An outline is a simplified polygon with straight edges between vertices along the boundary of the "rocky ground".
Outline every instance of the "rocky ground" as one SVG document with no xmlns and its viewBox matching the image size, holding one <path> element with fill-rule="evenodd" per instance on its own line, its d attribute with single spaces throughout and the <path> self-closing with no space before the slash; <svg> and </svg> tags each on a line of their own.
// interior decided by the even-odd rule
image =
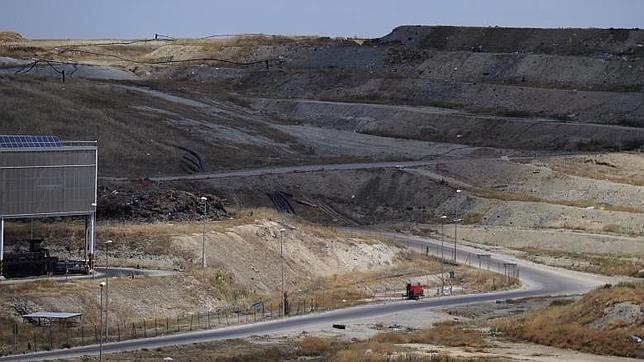
<svg viewBox="0 0 644 362">
<path fill-rule="evenodd" d="M 534 29 L 422 27 L 403 26 L 378 39 L 336 39 L 313 37 L 246 36 L 223 39 L 126 41 L 30 40 L 13 33 L 0 33 L 0 134 L 40 133 L 99 142 L 99 240 L 116 240 L 111 256 L 115 265 L 184 271 L 185 284 L 175 277 L 150 282 L 148 294 L 134 281 L 122 281 L 123 310 L 133 310 L 161 299 L 183 313 L 191 305 L 213 307 L 255 302 L 259 294 L 275 293 L 279 240 L 285 241 L 290 287 L 306 290 L 312 286 L 347 290 L 350 280 L 333 281 L 335 273 L 375 285 L 358 297 L 374 297 L 374 290 L 402 282 L 392 277 L 378 285 L 371 273 L 399 273 L 420 278 L 432 275 L 408 269 L 403 251 L 387 242 L 326 233 L 311 225 L 381 225 L 394 229 L 439 236 L 441 215 L 460 220 L 458 240 L 463 243 L 480 243 L 547 264 L 604 274 L 640 277 L 643 265 L 644 185 L 644 92 L 643 30 L 631 29 Z M 199 180 L 151 181 L 156 176 L 187 176 L 212 171 L 291 165 L 314 165 L 408 160 L 432 161 L 426 166 L 377 169 L 296 172 Z M 61 256 L 78 257 L 82 224 L 35 221 L 49 249 Z M 287 201 L 299 219 L 297 231 L 277 232 L 286 216 L 249 217 L 256 207 L 273 208 L 275 193 Z M 38 307 L 61 307 L 53 296 L 58 284 L 44 284 L 31 292 L 17 288 L 13 294 L 33 298 Z M 213 273 L 201 274 L 192 269 L 200 263 L 202 196 L 208 197 L 207 262 Z M 9 247 L 28 236 L 30 223 L 11 223 L 8 228 Z M 66 288 L 85 295 L 87 311 L 97 302 L 88 285 L 73 283 Z M 449 351 L 471 358 L 471 351 Z M 64 85 L 59 77 L 63 69 L 68 77 Z M 444 233 L 451 238 L 451 220 Z"/>
</svg>

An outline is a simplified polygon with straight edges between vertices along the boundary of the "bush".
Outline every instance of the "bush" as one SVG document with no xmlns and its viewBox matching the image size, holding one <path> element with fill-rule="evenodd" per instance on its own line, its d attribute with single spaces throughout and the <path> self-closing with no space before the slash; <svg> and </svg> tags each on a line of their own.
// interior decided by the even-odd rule
<svg viewBox="0 0 644 362">
<path fill-rule="evenodd" d="M 328 340 L 316 337 L 306 337 L 302 343 L 302 348 L 305 355 L 310 356 L 314 356 L 323 354 L 331 350 L 331 344 Z"/>
<path fill-rule="evenodd" d="M 638 325 L 620 324 L 610 324 L 600 329 L 592 328 L 592 323 L 603 317 L 605 306 L 623 302 L 628 302 L 640 305 L 644 302 L 644 283 L 630 283 L 630 284 L 599 288 L 587 294 L 579 300 L 571 304 L 566 305 L 552 306 L 542 311 L 533 312 L 519 318 L 505 318 L 491 322 L 493 328 L 504 333 L 510 338 L 518 340 L 525 340 L 540 344 L 578 350 L 590 353 L 623 356 L 635 356 L 637 346 L 628 339 L 631 334 L 636 334 L 642 328 Z"/>
<path fill-rule="evenodd" d="M 620 226 L 616 224 L 607 224 L 602 227 L 602 231 L 605 232 L 607 232 L 618 233 L 620 229 Z"/>
</svg>

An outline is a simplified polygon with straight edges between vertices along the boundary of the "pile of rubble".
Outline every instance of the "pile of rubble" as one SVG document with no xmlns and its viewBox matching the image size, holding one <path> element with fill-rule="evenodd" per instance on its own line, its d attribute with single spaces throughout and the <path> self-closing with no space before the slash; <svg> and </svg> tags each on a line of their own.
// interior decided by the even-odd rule
<svg viewBox="0 0 644 362">
<path fill-rule="evenodd" d="M 113 187 L 103 187 L 99 190 L 97 214 L 98 219 L 142 221 L 185 221 L 202 219 L 205 211 L 209 220 L 217 220 L 227 216 L 222 200 L 215 195 L 207 194 L 196 194 L 184 191 L 174 190 L 161 190 L 152 188 L 141 190 L 122 189 Z M 202 196 L 208 200 L 203 201 Z"/>
</svg>

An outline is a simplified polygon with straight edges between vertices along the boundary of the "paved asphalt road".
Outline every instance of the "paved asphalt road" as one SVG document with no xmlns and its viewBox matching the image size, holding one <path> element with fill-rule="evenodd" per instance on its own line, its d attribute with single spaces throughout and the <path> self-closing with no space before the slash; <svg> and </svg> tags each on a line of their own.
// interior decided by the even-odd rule
<svg viewBox="0 0 644 362">
<path fill-rule="evenodd" d="M 0 280 L 0 286 L 6 285 L 30 283 L 45 280 L 63 282 L 68 280 L 91 279 L 95 279 L 99 280 L 105 277 L 106 268 L 102 267 L 95 267 L 95 275 L 84 275 L 78 274 L 47 276 L 16 278 Z M 119 277 L 140 276 L 153 277 L 170 276 L 178 274 L 180 272 L 164 270 L 141 269 L 122 267 L 109 267 L 109 273 L 110 277 Z"/>
<path fill-rule="evenodd" d="M 149 338 L 108 343 L 103 346 L 103 353 L 115 353 L 146 348 L 150 349 L 169 346 L 228 339 L 243 338 L 255 335 L 281 334 L 307 330 L 316 326 L 340 323 L 362 318 L 376 318 L 396 313 L 413 312 L 418 309 L 444 307 L 473 303 L 490 302 L 501 299 L 509 299 L 547 295 L 582 294 L 612 279 L 540 265 L 477 248 L 459 246 L 457 257 L 459 262 L 469 262 L 478 267 L 476 254 L 491 254 L 490 259 L 491 264 L 502 263 L 516 263 L 520 270 L 520 277 L 524 285 L 520 289 L 490 293 L 429 298 L 418 301 L 400 301 L 366 305 L 284 319 L 256 323 L 252 324 Z M 99 351 L 98 344 L 70 349 L 49 351 L 26 355 L 3 357 L 0 361 L 40 361 L 50 359 L 74 358 L 86 355 L 97 355 Z M 386 232 L 372 231 L 365 229 L 347 229 L 356 233 L 375 233 L 395 238 L 405 245 L 422 250 L 429 246 L 431 253 L 439 250 L 440 242 L 433 239 Z M 450 254 L 450 245 L 446 244 L 446 259 Z M 483 263 L 482 267 L 487 267 L 487 263 Z"/>
</svg>

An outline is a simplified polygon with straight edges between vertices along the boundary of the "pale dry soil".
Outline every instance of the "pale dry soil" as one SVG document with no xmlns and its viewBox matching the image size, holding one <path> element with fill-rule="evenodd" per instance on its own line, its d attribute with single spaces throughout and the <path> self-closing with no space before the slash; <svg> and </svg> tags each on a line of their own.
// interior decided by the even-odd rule
<svg viewBox="0 0 644 362">
<path fill-rule="evenodd" d="M 281 351 L 276 358 L 294 358 L 305 353 L 301 348 L 311 337 L 324 339 L 330 343 L 345 343 L 349 346 L 354 343 L 365 341 L 381 333 L 402 333 L 408 331 L 430 329 L 438 323 L 452 322 L 459 323 L 468 323 L 477 318 L 494 318 L 517 314 L 547 306 L 552 301 L 546 298 L 525 301 L 515 304 L 499 304 L 489 303 L 468 305 L 450 309 L 434 310 L 419 310 L 412 314 L 398 313 L 385 316 L 375 320 L 369 318 L 345 321 L 346 330 L 335 329 L 328 325 L 321 324 L 304 331 L 295 331 L 271 335 L 257 336 L 242 340 L 222 341 L 192 345 L 114 354 L 103 357 L 109 360 L 118 361 L 134 359 L 142 361 L 151 361 L 166 357 L 189 361 L 208 360 L 219 358 L 256 358 L 261 355 L 269 361 L 276 348 Z M 396 350 L 389 357 L 428 359 L 434 357 L 448 357 L 458 361 L 476 359 L 500 361 L 523 361 L 546 362 L 572 361 L 576 362 L 633 361 L 638 359 L 609 356 L 604 356 L 530 343 L 512 342 L 487 335 L 484 339 L 486 347 L 454 347 L 436 344 L 411 343 L 395 344 Z M 325 361 L 324 357 L 313 354 L 308 359 Z M 81 360 L 93 360 L 96 358 L 85 358 Z M 256 353 L 251 357 L 246 353 Z M 372 348 L 379 349 L 375 343 Z"/>
<path fill-rule="evenodd" d="M 441 283 L 439 261 L 435 258 L 415 254 L 388 239 L 364 237 L 317 226 L 295 217 L 290 217 L 267 210 L 253 210 L 235 219 L 206 222 L 206 269 L 200 269 L 203 236 L 200 223 L 158 223 L 148 224 L 110 223 L 102 226 L 99 240 L 114 239 L 110 254 L 110 266 L 131 265 L 136 262 L 148 267 L 168 267 L 180 270 L 168 276 L 115 277 L 109 280 L 109 317 L 111 329 L 120 326 L 123 336 L 130 334 L 122 328 L 136 323 L 138 329 L 145 321 L 148 329 L 158 321 L 180 317 L 185 327 L 193 314 L 209 312 L 232 316 L 235 323 L 234 310 L 248 311 L 252 304 L 263 301 L 268 314 L 275 312 L 278 304 L 281 278 L 280 243 L 283 247 L 285 288 L 289 293 L 292 314 L 298 314 L 305 304 L 310 309 L 314 304 L 324 310 L 378 301 L 399 300 L 408 281 L 425 283 L 427 296 L 433 295 Z M 39 280 L 28 283 L 0 285 L 0 340 L 6 340 L 9 347 L 11 336 L 9 328 L 12 322 L 21 322 L 14 305 L 23 302 L 29 311 L 82 312 L 85 331 L 90 333 L 97 322 L 100 299 L 99 279 Z M 446 287 L 457 294 L 509 288 L 514 286 L 511 281 L 461 265 L 448 267 L 444 271 L 454 271 L 455 279 L 446 276 Z M 73 223 L 64 225 L 47 225 L 48 235 L 52 236 L 48 247 L 56 247 L 57 252 L 64 253 L 61 235 L 70 235 L 79 231 L 79 225 Z M 105 253 L 103 248 L 97 250 L 97 265 L 104 265 Z M 23 333 L 44 333 L 36 327 L 25 326 Z M 72 336 L 81 334 L 75 329 Z M 56 344 L 64 342 L 57 338 Z"/>
</svg>

